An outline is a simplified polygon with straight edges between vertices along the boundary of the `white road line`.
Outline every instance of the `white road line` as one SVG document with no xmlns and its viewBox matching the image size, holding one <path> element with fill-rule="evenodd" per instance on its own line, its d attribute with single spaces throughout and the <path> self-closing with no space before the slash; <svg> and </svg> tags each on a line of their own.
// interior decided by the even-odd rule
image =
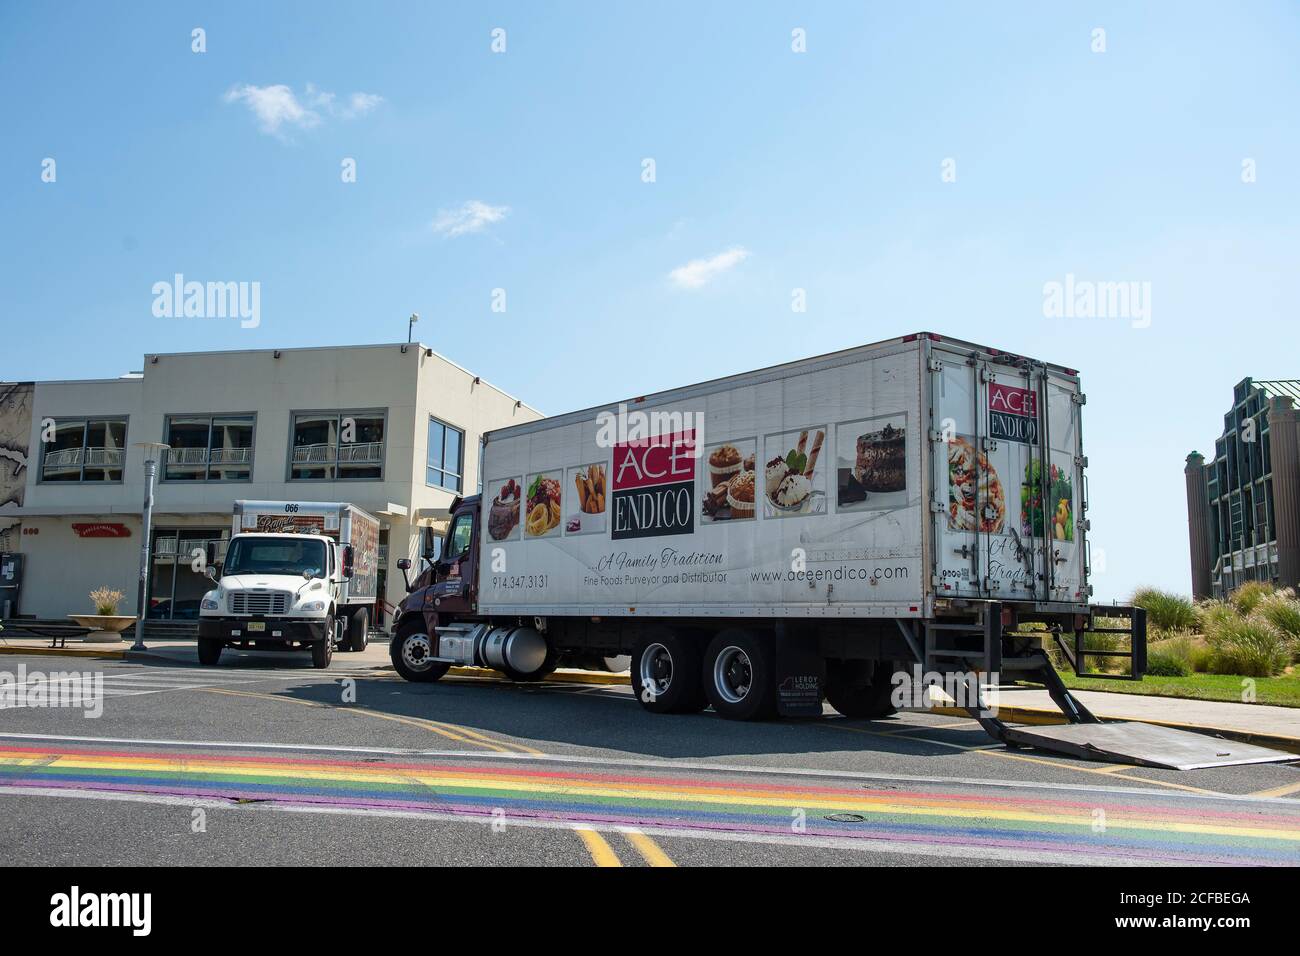
<svg viewBox="0 0 1300 956">
<path fill-rule="evenodd" d="M 686 770 L 706 772 L 817 778 L 968 786 L 995 789 L 1036 789 L 1066 792 L 1140 796 L 1257 804 L 1268 803 L 1295 809 L 1298 801 L 1283 797 L 1253 797 L 1249 795 L 1174 792 L 1148 788 L 1056 783 L 997 779 L 906 775 L 893 773 L 719 764 L 695 761 L 646 760 L 557 754 L 496 753 L 484 751 L 456 751 L 239 741 L 208 741 L 80 736 L 14 732 L 0 734 L 0 740 L 36 740 L 54 742 L 167 746 L 215 749 L 243 749 L 362 754 L 382 756 L 591 765 L 602 767 L 619 766 L 674 771 Z"/>
</svg>

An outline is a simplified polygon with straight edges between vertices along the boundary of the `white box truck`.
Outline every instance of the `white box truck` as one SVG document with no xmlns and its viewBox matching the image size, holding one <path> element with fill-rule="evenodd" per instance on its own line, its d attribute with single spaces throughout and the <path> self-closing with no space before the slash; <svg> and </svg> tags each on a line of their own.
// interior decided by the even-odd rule
<svg viewBox="0 0 1300 956">
<path fill-rule="evenodd" d="M 1145 669 L 1145 615 L 1140 608 L 1090 605 L 1087 507 L 1081 416 L 1085 398 L 1073 369 L 929 333 L 917 334 L 497 430 L 483 439 L 483 494 L 456 499 L 441 552 L 417 578 L 399 609 L 390 650 L 393 666 L 408 681 L 435 681 L 455 664 L 495 668 L 518 680 L 541 680 L 563 659 L 631 654 L 631 687 L 651 712 L 714 711 L 728 718 L 821 714 L 823 699 L 847 717 L 881 717 L 899 707 L 899 691 L 920 681 L 970 690 L 969 709 L 998 740 L 1093 755 L 1118 743 L 1033 737 L 999 722 L 978 696 L 991 683 L 1029 679 L 1045 683 L 1071 723 L 1102 726 L 1065 688 L 1042 647 L 1053 641 L 1080 674 L 1098 656 L 1127 658 L 1131 678 Z M 1109 650 L 1095 650 L 1087 635 L 1104 629 Z"/>
<path fill-rule="evenodd" d="M 224 647 L 288 650 L 310 649 L 315 667 L 328 667 L 335 647 L 361 652 L 367 644 L 371 611 L 377 595 L 379 522 L 374 516 L 349 503 L 239 500 L 234 503 L 232 536 L 221 564 L 210 554 L 207 566 L 216 586 L 203 597 L 200 607 L 198 653 L 201 664 L 216 665 Z"/>
</svg>

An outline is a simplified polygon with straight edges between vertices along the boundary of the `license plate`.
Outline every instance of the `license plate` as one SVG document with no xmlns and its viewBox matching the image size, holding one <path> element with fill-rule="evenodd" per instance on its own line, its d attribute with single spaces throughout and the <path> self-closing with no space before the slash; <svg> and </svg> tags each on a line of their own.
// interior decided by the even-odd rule
<svg viewBox="0 0 1300 956">
<path fill-rule="evenodd" d="M 265 622 L 249 622 L 246 629 L 250 632 L 261 632 L 265 631 Z"/>
</svg>

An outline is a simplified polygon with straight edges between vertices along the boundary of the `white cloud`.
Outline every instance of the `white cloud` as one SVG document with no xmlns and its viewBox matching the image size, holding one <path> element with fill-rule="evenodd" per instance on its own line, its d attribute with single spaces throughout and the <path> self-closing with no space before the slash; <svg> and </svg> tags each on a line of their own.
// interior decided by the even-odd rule
<svg viewBox="0 0 1300 956">
<path fill-rule="evenodd" d="M 749 257 L 750 253 L 744 247 L 736 247 L 709 258 L 693 260 L 684 265 L 674 269 L 669 274 L 669 278 L 678 288 L 689 289 L 696 289 L 703 286 L 719 275 L 729 270 Z"/>
<path fill-rule="evenodd" d="M 438 215 L 431 224 L 433 230 L 444 237 L 451 238 L 470 233 L 480 232 L 489 225 L 503 220 L 510 211 L 509 206 L 492 206 L 477 200 L 469 200 L 459 207 L 451 210 L 440 210 Z"/>
<path fill-rule="evenodd" d="M 379 95 L 361 92 L 352 93 L 342 106 L 336 105 L 335 94 L 318 89 L 309 82 L 301 100 L 289 86 L 281 84 L 263 87 L 250 84 L 232 87 L 223 97 L 227 103 L 243 102 L 257 118 L 261 131 L 280 137 L 285 127 L 307 129 L 320 125 L 322 114 L 346 120 L 354 119 L 375 109 L 384 99 Z"/>
</svg>

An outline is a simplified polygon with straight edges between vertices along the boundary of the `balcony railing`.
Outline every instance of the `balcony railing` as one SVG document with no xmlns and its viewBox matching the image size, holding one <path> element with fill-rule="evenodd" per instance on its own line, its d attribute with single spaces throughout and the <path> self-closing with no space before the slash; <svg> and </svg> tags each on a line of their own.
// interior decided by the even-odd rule
<svg viewBox="0 0 1300 956">
<path fill-rule="evenodd" d="M 45 469 L 80 467 L 84 465 L 94 467 L 121 467 L 124 460 L 124 450 L 115 448 L 95 447 L 86 448 L 76 447 L 55 450 L 47 453 L 43 460 Z"/>
<path fill-rule="evenodd" d="M 167 454 L 168 464 L 184 465 L 229 464 L 247 464 L 251 457 L 252 448 L 214 448 L 195 447 L 191 448 L 171 448 Z"/>
<path fill-rule="evenodd" d="M 293 464 L 327 464 L 336 462 L 351 463 L 378 463 L 382 461 L 384 442 L 367 442 L 338 445 L 326 444 L 301 445 L 293 447 L 292 460 Z"/>
</svg>

